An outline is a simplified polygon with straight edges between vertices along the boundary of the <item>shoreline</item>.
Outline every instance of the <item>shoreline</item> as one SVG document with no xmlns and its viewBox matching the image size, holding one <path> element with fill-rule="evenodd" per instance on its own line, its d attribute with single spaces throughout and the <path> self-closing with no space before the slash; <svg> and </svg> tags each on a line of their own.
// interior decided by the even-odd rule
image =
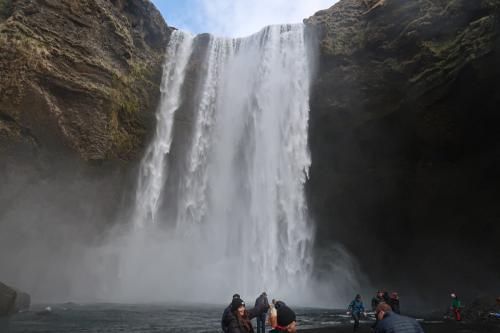
<svg viewBox="0 0 500 333">
<path fill-rule="evenodd" d="M 422 326 L 425 333 L 451 333 L 456 332 L 479 333 L 496 333 L 500 332 L 500 321 L 494 322 L 495 321 L 477 322 L 466 322 L 444 321 L 441 323 L 421 323 Z M 309 333 L 352 333 L 353 329 L 352 325 L 341 324 L 336 326 L 309 329 L 307 328 L 301 330 L 299 326 L 297 331 Z M 371 326 L 366 324 L 361 324 L 359 327 L 358 333 L 369 333 L 373 332 Z"/>
</svg>

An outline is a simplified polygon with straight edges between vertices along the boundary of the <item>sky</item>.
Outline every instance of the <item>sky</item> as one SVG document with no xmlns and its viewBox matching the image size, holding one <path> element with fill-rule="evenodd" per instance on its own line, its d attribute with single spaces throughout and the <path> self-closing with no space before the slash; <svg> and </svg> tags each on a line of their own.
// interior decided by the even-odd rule
<svg viewBox="0 0 500 333">
<path fill-rule="evenodd" d="M 319 10 L 326 9 L 339 0 L 151 0 L 163 15 L 168 25 L 194 33 L 208 32 L 217 36 L 238 37 L 247 36 L 258 31 L 267 25 L 285 23 L 297 23 L 310 16 Z"/>
</svg>

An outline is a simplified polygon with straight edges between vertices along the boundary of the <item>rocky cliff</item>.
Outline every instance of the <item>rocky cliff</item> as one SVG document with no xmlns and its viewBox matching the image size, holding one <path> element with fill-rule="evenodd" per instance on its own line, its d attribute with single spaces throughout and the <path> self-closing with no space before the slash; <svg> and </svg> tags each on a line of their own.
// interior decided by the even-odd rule
<svg viewBox="0 0 500 333">
<path fill-rule="evenodd" d="M 26 143 L 33 146 L 68 147 L 86 160 L 135 159 L 138 150 L 144 143 L 152 121 L 158 97 L 161 77 L 161 66 L 170 31 L 160 14 L 148 0 L 40 0 L 36 1 L 20 0 L 0 0 L 0 9 L 0 148 L 4 151 L 17 143 Z"/>
<path fill-rule="evenodd" d="M 360 261 L 363 270 L 370 276 L 377 287 L 414 289 L 431 287 L 444 292 L 468 285 L 467 292 L 473 292 L 499 286 L 494 277 L 500 271 L 494 264 L 499 259 L 500 180 L 500 93 L 500 1 L 480 0 L 401 1 L 397 0 L 342 0 L 338 4 L 307 19 L 306 23 L 319 33 L 320 50 L 318 75 L 312 88 L 310 130 L 310 146 L 312 154 L 312 170 L 308 188 L 311 211 L 318 223 L 319 250 L 333 240 L 342 241 Z"/>
<path fill-rule="evenodd" d="M 153 131 L 165 50 L 171 30 L 149 0 L 0 0 L 0 274 L 4 280 L 12 282 L 39 298 L 49 299 L 55 295 L 71 295 L 71 281 L 78 281 L 92 289 L 95 282 L 85 269 L 79 272 L 85 251 L 99 243 L 113 223 L 120 220 L 120 213 L 125 211 L 122 201 L 127 192 L 134 193 L 127 186 L 135 183 L 134 164 L 121 161 L 139 161 L 140 151 Z"/>
</svg>

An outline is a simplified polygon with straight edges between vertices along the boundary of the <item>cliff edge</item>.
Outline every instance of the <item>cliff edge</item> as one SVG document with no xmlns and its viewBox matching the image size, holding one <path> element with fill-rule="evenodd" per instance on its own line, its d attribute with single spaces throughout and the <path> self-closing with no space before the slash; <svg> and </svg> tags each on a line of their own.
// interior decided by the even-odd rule
<svg viewBox="0 0 500 333">
<path fill-rule="evenodd" d="M 160 14 L 148 0 L 87 0 L 83 1 L 69 0 L 1 0 L 0 5 L 0 111 L 0 149 L 5 151 L 20 143 L 35 147 L 68 147 L 85 160 L 123 159 L 127 160 L 136 157 L 138 150 L 144 142 L 154 117 L 154 112 L 158 99 L 164 53 L 170 31 Z"/>
</svg>

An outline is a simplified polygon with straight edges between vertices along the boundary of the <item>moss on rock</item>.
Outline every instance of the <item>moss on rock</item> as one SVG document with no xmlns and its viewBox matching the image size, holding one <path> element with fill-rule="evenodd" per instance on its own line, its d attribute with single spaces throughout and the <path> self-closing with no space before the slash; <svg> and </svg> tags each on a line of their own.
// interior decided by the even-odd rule
<svg viewBox="0 0 500 333">
<path fill-rule="evenodd" d="M 14 1 L 10 7 L 2 0 L 0 9 L 10 8 L 9 18 L 0 25 L 0 91 L 0 111 L 13 119 L 21 126 L 29 129 L 41 143 L 62 144 L 70 147 L 86 160 L 111 159 L 129 159 L 134 158 L 146 139 L 146 129 L 150 128 L 158 99 L 164 50 L 168 41 L 170 31 L 159 13 L 148 0 L 116 1 L 88 0 L 84 1 L 68 0 L 47 0 L 37 4 L 27 0 Z"/>
</svg>

